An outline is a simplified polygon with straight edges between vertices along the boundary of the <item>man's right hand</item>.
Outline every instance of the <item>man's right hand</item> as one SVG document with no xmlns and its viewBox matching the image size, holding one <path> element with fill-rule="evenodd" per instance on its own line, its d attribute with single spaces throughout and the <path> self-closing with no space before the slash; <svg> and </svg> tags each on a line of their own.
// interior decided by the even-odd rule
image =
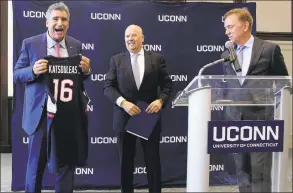
<svg viewBox="0 0 293 193">
<path fill-rule="evenodd" d="M 41 59 L 39 60 L 34 63 L 33 70 L 34 75 L 38 76 L 39 75 L 44 73 L 47 72 L 48 68 L 47 69 L 48 63 L 48 61 L 44 59 Z"/>
<path fill-rule="evenodd" d="M 139 114 L 141 113 L 141 109 L 140 111 L 139 107 L 132 103 L 125 100 L 123 100 L 121 104 L 121 106 L 130 116 L 134 116 Z"/>
</svg>

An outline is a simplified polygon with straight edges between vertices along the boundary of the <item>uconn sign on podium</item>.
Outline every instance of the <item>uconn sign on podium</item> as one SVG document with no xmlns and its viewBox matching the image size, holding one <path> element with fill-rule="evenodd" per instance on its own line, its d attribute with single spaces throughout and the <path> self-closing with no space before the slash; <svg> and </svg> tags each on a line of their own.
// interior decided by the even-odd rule
<svg viewBox="0 0 293 193">
<path fill-rule="evenodd" d="M 248 152 L 282 152 L 283 148 L 284 120 L 274 120 L 272 121 L 209 121 L 208 126 L 208 153 L 225 153 Z"/>
</svg>

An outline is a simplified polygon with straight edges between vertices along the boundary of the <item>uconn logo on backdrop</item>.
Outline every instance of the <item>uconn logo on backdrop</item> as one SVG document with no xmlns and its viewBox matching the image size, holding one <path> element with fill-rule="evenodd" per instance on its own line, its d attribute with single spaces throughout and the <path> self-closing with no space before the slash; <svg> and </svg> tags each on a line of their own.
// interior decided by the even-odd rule
<svg viewBox="0 0 293 193">
<path fill-rule="evenodd" d="M 223 164 L 220 164 L 216 165 L 209 165 L 209 171 L 224 171 L 224 165 Z"/>
<path fill-rule="evenodd" d="M 23 17 L 28 18 L 44 18 L 46 17 L 46 13 L 41 11 L 25 11 L 24 9 L 23 13 Z"/>
<path fill-rule="evenodd" d="M 29 137 L 23 137 L 22 139 L 22 143 L 25 144 L 29 144 Z"/>
<path fill-rule="evenodd" d="M 147 167 L 135 167 L 133 173 L 134 174 L 146 174 L 147 173 L 146 168 Z"/>
<path fill-rule="evenodd" d="M 231 126 L 225 127 L 225 126 L 221 128 L 215 127 L 213 127 L 213 140 L 217 142 L 228 141 L 232 142 L 239 141 L 256 141 L 259 139 L 262 141 L 274 139 L 274 140 L 278 140 L 279 138 L 279 126 L 276 126 L 276 128 L 272 128 L 271 126 L 264 126 L 260 128 L 257 126 L 251 127 L 253 126 L 244 126 L 240 127 L 236 126 Z M 218 137 L 217 131 L 222 131 Z M 234 132 L 234 134 L 231 133 Z"/>
<path fill-rule="evenodd" d="M 158 21 L 163 22 L 187 22 L 187 16 L 185 15 L 158 15 Z"/>
<path fill-rule="evenodd" d="M 91 74 L 91 80 L 95 82 L 96 81 L 104 81 L 106 78 L 106 74 Z"/>
<path fill-rule="evenodd" d="M 90 105 L 87 105 L 87 111 L 89 112 L 93 112 L 94 110 L 94 106 L 92 104 L 88 104 Z"/>
<path fill-rule="evenodd" d="M 183 74 L 171 74 L 173 75 L 169 75 L 170 79 L 174 82 L 187 82 L 188 80 L 188 76 Z"/>
<path fill-rule="evenodd" d="M 223 45 L 197 45 L 196 48 L 197 52 L 224 52 L 225 48 Z"/>
<path fill-rule="evenodd" d="M 163 136 L 160 141 L 160 143 L 173 143 L 171 144 L 176 143 L 187 143 L 187 136 Z"/>
<path fill-rule="evenodd" d="M 160 45 L 154 45 L 148 44 L 144 44 L 143 47 L 144 50 L 147 51 L 153 51 L 157 52 L 162 51 L 162 46 Z"/>
<path fill-rule="evenodd" d="M 209 127 L 208 134 L 208 153 L 225 152 L 229 153 L 240 152 L 258 152 L 262 151 L 267 152 L 278 152 L 282 151 L 283 147 L 284 121 L 280 120 L 275 120 L 273 121 L 209 121 L 208 126 Z"/>
<path fill-rule="evenodd" d="M 82 50 L 95 50 L 95 44 L 93 43 L 82 43 Z"/>
<path fill-rule="evenodd" d="M 91 13 L 91 19 L 94 20 L 121 20 L 121 14 L 113 13 Z"/>
<path fill-rule="evenodd" d="M 94 168 L 76 168 L 74 173 L 76 174 L 74 175 L 94 175 Z"/>
<path fill-rule="evenodd" d="M 90 143 L 93 144 L 116 144 L 117 142 L 117 137 L 91 137 L 90 139 Z"/>
</svg>

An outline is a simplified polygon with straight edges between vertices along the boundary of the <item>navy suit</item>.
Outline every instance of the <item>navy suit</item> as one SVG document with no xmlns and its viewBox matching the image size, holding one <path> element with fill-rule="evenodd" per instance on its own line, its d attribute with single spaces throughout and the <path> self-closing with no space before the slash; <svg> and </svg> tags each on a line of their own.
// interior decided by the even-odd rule
<svg viewBox="0 0 293 193">
<path fill-rule="evenodd" d="M 29 154 L 27 168 L 25 187 L 25 192 L 40 192 L 42 187 L 42 177 L 48 160 L 47 153 L 47 115 L 46 111 L 47 93 L 47 88 L 44 75 L 34 76 L 33 71 L 33 66 L 36 61 L 47 56 L 47 40 L 46 33 L 23 40 L 19 58 L 15 65 L 13 77 L 15 83 L 21 83 L 25 84 L 22 126 L 25 131 L 29 136 Z M 55 188 L 56 192 L 72 192 L 73 188 L 74 166 L 63 166 L 57 173 Z M 67 36 L 65 38 L 65 42 L 69 56 L 75 55 L 81 53 L 81 42 L 71 37 Z"/>
<path fill-rule="evenodd" d="M 272 157 L 271 153 L 265 152 L 253 152 L 251 153 L 238 153 L 234 155 L 236 167 L 236 171 L 238 178 L 239 192 L 271 192 L 271 167 Z M 255 75 L 264 76 L 288 76 L 288 72 L 279 46 L 278 45 L 255 37 L 252 49 L 252 53 L 249 67 L 247 75 L 257 76 Z M 273 107 L 257 106 L 251 106 L 247 107 L 225 107 L 225 117 L 229 120 L 274 120 L 274 111 Z M 269 88 L 273 86 L 273 81 L 267 80 L 268 81 L 250 80 L 245 79 L 242 86 L 238 80 L 227 80 L 227 87 L 234 88 Z M 255 101 L 256 97 L 261 94 L 256 91 L 251 91 L 244 94 L 234 92 L 226 93 L 225 99 L 234 99 L 238 101 Z M 237 75 L 230 63 L 226 62 L 223 66 L 224 74 L 227 75 Z M 228 56 L 229 54 L 226 50 L 222 55 L 223 58 Z"/>
<path fill-rule="evenodd" d="M 166 69 L 165 59 L 160 54 L 144 51 L 145 65 L 144 75 L 139 89 L 137 89 L 132 69 L 129 52 L 125 52 L 112 57 L 110 63 L 110 68 L 106 76 L 104 88 L 104 93 L 113 103 L 114 110 L 113 115 L 113 128 L 118 134 L 118 145 L 121 164 L 121 187 L 123 193 L 129 193 L 133 192 L 133 177 L 135 149 L 137 137 L 124 131 L 125 127 L 131 116 L 122 108 L 116 105 L 117 98 L 121 96 L 127 100 L 135 104 L 138 100 L 150 103 L 157 99 L 162 99 L 165 105 L 172 91 L 172 81 L 169 76 Z M 148 141 L 141 139 L 147 171 L 147 175 L 150 193 L 161 193 L 161 170 L 159 152 L 159 146 L 161 127 L 161 121 L 159 120 L 152 133 Z"/>
</svg>

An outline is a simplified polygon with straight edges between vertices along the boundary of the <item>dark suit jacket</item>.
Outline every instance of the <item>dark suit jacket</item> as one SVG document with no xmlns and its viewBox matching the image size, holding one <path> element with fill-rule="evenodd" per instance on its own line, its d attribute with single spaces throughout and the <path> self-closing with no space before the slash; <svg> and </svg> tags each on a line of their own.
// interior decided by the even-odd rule
<svg viewBox="0 0 293 193">
<path fill-rule="evenodd" d="M 27 134 L 33 134 L 37 127 L 41 117 L 44 105 L 46 101 L 47 92 L 44 75 L 42 75 L 35 77 L 33 73 L 33 66 L 36 61 L 43 58 L 47 55 L 47 42 L 46 33 L 38 35 L 23 40 L 19 58 L 15 65 L 14 70 L 13 76 L 14 82 L 24 83 L 25 85 L 22 126 Z M 70 56 L 80 54 L 82 50 L 81 47 L 81 42 L 69 36 L 65 36 L 65 42 L 67 47 L 68 55 Z"/>
<path fill-rule="evenodd" d="M 254 76 L 258 75 L 263 76 L 288 76 L 288 72 L 285 65 L 284 59 L 279 46 L 277 44 L 262 40 L 254 36 L 254 41 L 252 51 L 251 59 L 248 71 L 246 75 L 248 76 L 250 75 Z M 259 106 L 254 106 L 252 107 L 226 107 L 226 118 L 233 120 L 265 120 L 273 118 L 273 108 L 269 107 Z M 242 85 L 240 84 L 238 80 L 227 80 L 227 87 L 233 88 L 269 88 L 273 86 L 273 81 L 269 81 L 249 80 L 245 79 Z M 255 102 L 256 98 L 260 96 L 261 92 L 260 94 L 256 89 L 254 91 L 246 92 L 246 94 L 234 93 L 230 92 L 224 93 L 226 99 L 247 100 Z M 223 64 L 223 71 L 225 75 L 236 75 L 236 74 L 232 66 L 228 61 Z M 229 55 L 228 50 L 222 54 L 222 58 Z"/>
<path fill-rule="evenodd" d="M 114 130 L 119 132 L 124 131 L 126 124 L 130 117 L 123 109 L 116 105 L 116 100 L 121 96 L 130 102 L 135 103 L 139 100 L 144 101 L 150 103 L 157 99 L 162 99 L 165 105 L 172 91 L 172 81 L 169 76 L 167 72 L 165 61 L 162 55 L 152 52 L 144 51 L 145 63 L 145 70 L 142 82 L 139 91 L 136 86 L 131 64 L 130 56 L 129 52 L 121 53 L 112 57 L 110 61 L 110 68 L 106 76 L 104 87 L 104 94 L 114 103 L 113 128 Z"/>
</svg>

